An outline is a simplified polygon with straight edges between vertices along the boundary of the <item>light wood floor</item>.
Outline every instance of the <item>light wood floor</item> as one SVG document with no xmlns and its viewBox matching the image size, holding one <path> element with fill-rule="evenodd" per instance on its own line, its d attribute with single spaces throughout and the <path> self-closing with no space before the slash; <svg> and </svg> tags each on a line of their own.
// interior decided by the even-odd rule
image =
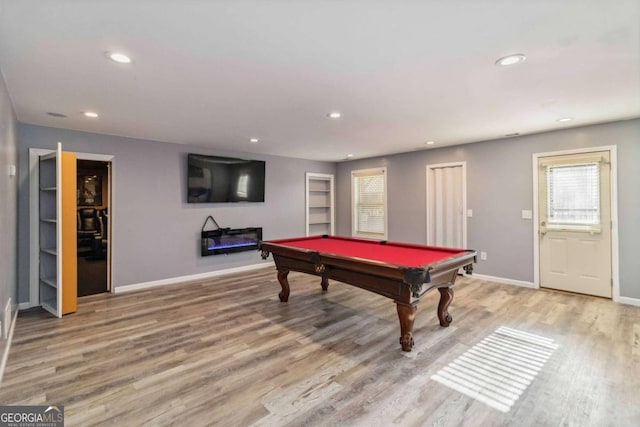
<svg viewBox="0 0 640 427">
<path fill-rule="evenodd" d="M 402 352 L 398 343 L 399 325 L 394 302 L 354 287 L 332 282 L 328 293 L 321 292 L 318 278 L 295 273 L 290 274 L 291 296 L 288 303 L 279 303 L 275 269 L 269 268 L 248 273 L 118 295 L 100 295 L 81 298 L 78 312 L 58 320 L 36 309 L 20 313 L 0 395 L 1 404 L 63 404 L 67 426 L 127 425 L 313 426 L 317 425 L 414 426 L 636 426 L 640 425 L 640 308 L 616 304 L 604 299 L 503 285 L 461 277 L 450 310 L 454 320 L 449 328 L 440 327 L 436 318 L 437 291 L 420 303 L 414 329 L 416 345 L 412 353 Z M 506 413 L 482 401 L 434 380 L 472 353 L 501 327 L 539 336 L 540 341 L 554 344 L 543 362 L 533 360 L 540 351 L 520 343 L 485 363 L 491 367 L 498 358 L 516 368 L 519 361 L 538 370 L 519 390 Z M 493 398 L 499 399 L 502 391 L 498 385 Z"/>
</svg>

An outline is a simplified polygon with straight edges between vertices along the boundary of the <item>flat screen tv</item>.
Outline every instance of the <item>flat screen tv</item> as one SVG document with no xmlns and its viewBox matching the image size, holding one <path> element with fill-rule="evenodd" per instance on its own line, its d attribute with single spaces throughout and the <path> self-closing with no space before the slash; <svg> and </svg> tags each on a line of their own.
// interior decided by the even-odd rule
<svg viewBox="0 0 640 427">
<path fill-rule="evenodd" d="M 265 165 L 264 161 L 202 155 L 198 154 L 188 154 L 187 203 L 217 203 L 240 202 L 264 202 L 265 184 Z"/>
</svg>

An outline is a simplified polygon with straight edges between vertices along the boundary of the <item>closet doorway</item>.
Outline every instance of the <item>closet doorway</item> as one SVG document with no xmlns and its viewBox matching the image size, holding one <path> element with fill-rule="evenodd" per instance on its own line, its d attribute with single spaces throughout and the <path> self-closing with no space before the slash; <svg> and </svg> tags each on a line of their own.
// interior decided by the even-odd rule
<svg viewBox="0 0 640 427">
<path fill-rule="evenodd" d="M 46 296 L 41 295 L 40 288 L 41 281 L 40 258 L 43 243 L 46 247 L 46 242 L 41 242 L 40 230 L 41 220 L 40 198 L 42 190 L 40 186 L 40 162 L 43 156 L 51 156 L 57 150 L 34 148 L 29 148 L 29 283 L 29 302 L 21 304 L 21 309 L 42 306 L 42 301 Z M 105 154 L 70 152 L 74 154 L 77 160 L 89 160 L 106 164 L 107 171 L 106 194 L 103 186 L 102 198 L 106 200 L 108 219 L 106 229 L 107 240 L 101 243 L 106 251 L 106 292 L 113 292 L 112 279 L 113 275 L 112 254 L 112 238 L 113 234 L 112 225 L 114 221 L 112 213 L 113 201 L 113 172 L 115 168 L 115 156 Z M 77 228 L 77 205 L 79 194 L 77 194 L 77 183 L 74 183 L 71 188 L 75 187 L 76 194 L 73 194 L 71 211 L 73 220 L 71 227 Z M 77 236 L 73 232 L 71 236 L 73 260 L 77 261 L 76 251 L 77 247 Z M 76 298 L 77 280 L 70 280 L 68 284 L 73 287 L 73 297 Z M 72 162 L 76 169 L 73 173 L 77 179 L 77 162 Z M 63 262 L 57 270 L 64 271 L 65 266 Z M 77 279 L 77 274 L 74 270 L 73 278 Z M 64 241 L 65 232 L 60 235 Z M 89 203 L 84 199 L 82 203 Z M 57 300 L 62 301 L 62 296 Z"/>
<path fill-rule="evenodd" d="M 111 162 L 78 159 L 77 164 L 77 217 L 78 297 L 108 292 L 110 291 L 109 269 L 110 247 L 109 241 L 110 219 L 110 202 Z"/>
<path fill-rule="evenodd" d="M 442 164 L 426 165 L 426 185 L 427 191 L 426 198 L 427 202 L 426 209 L 426 227 L 427 233 L 426 240 L 428 245 L 462 248 L 466 248 L 467 242 L 466 199 L 466 162 L 457 162 Z"/>
</svg>

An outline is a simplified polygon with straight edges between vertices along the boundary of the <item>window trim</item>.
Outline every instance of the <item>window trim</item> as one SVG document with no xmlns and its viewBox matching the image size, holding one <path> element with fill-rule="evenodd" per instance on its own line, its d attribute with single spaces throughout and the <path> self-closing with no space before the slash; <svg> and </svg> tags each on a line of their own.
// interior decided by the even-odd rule
<svg viewBox="0 0 640 427">
<path fill-rule="evenodd" d="M 387 167 L 375 167 L 377 168 L 372 168 L 356 170 L 351 170 L 351 233 L 352 237 L 364 238 L 378 240 L 387 240 L 388 236 L 388 192 Z M 359 176 L 376 175 L 382 173 L 384 182 L 384 192 L 383 201 L 384 205 L 383 209 L 384 213 L 384 231 L 383 235 L 374 235 L 367 233 L 357 233 L 357 214 L 356 203 L 355 178 Z"/>
</svg>

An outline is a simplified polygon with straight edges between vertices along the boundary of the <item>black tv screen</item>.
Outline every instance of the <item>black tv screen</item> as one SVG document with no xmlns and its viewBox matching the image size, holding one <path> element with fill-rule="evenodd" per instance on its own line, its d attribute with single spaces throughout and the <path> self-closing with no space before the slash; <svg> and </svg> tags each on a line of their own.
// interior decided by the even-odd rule
<svg viewBox="0 0 640 427">
<path fill-rule="evenodd" d="M 216 203 L 239 202 L 264 202 L 265 182 L 265 162 L 263 161 L 202 155 L 198 154 L 188 154 L 188 160 L 187 197 L 188 203 Z"/>
</svg>

